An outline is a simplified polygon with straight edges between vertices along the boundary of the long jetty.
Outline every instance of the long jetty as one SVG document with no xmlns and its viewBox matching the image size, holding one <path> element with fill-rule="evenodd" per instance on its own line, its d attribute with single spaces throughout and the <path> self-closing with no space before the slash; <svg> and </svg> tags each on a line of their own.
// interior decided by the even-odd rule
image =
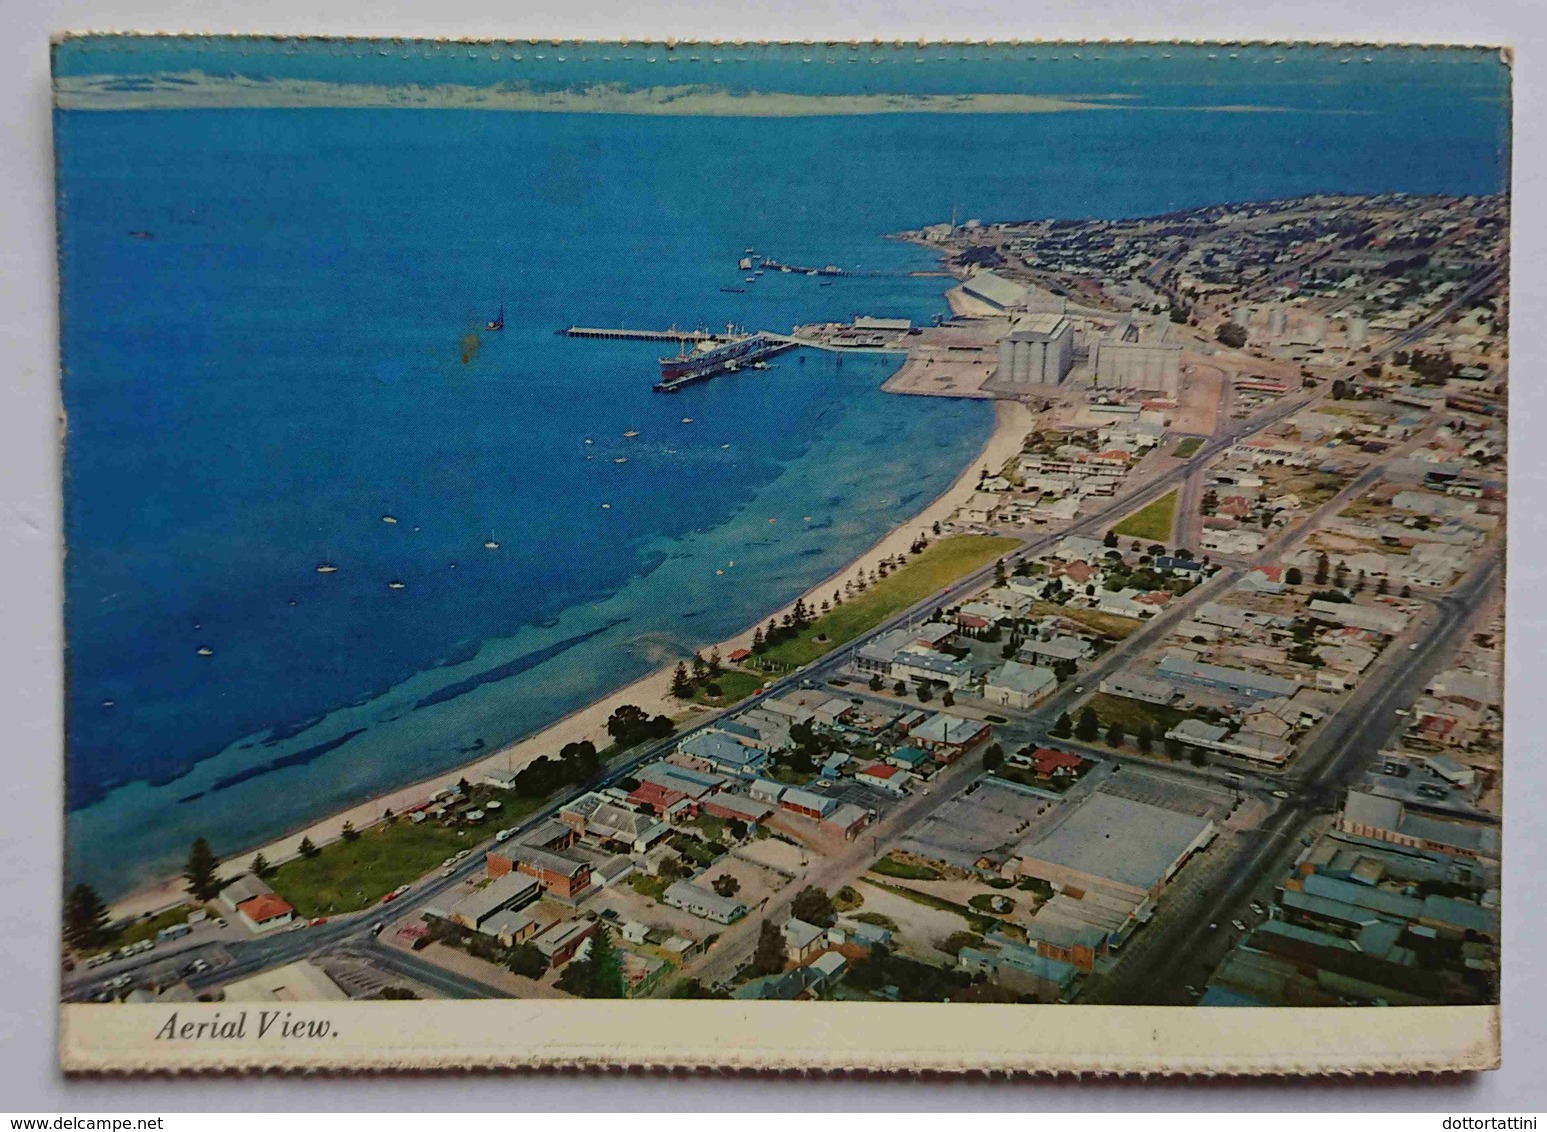
<svg viewBox="0 0 1547 1132">
<path fill-rule="evenodd" d="M 721 335 L 703 329 L 680 330 L 674 327 L 663 330 L 622 328 L 599 328 L 571 326 L 559 332 L 565 336 L 575 338 L 652 341 L 720 341 Z"/>
</svg>

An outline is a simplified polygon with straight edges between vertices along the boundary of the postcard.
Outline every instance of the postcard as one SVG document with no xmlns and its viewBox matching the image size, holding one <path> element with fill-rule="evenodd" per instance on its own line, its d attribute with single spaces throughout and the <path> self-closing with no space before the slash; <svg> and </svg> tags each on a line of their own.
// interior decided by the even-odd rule
<svg viewBox="0 0 1547 1132">
<path fill-rule="evenodd" d="M 428 41 L 88 34 L 53 44 L 60 285 L 67 766 L 60 1051 L 68 1071 L 565 1067 L 811 1068 L 949 1072 L 1362 1073 L 1491 1068 L 1498 1063 L 1511 59 L 1502 48 L 1239 43 L 831 43 Z"/>
</svg>

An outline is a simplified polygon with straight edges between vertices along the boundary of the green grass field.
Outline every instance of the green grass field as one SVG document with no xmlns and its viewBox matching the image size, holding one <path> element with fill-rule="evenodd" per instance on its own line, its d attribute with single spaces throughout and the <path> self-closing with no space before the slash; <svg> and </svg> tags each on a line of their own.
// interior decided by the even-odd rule
<svg viewBox="0 0 1547 1132">
<path fill-rule="evenodd" d="M 718 698 L 708 696 L 703 685 L 695 688 L 691 702 L 714 707 L 725 707 L 736 703 L 756 693 L 769 678 L 768 674 L 752 672 L 737 668 L 726 668 L 717 676 L 705 681 L 717 685 L 722 693 Z"/>
<path fill-rule="evenodd" d="M 762 657 L 793 667 L 804 665 L 865 632 L 968 573 L 1018 548 L 1018 540 L 992 535 L 956 535 L 935 542 L 901 569 L 827 614 L 820 617 L 798 635 L 762 653 Z"/>
<path fill-rule="evenodd" d="M 1129 737 L 1130 745 L 1141 723 L 1149 723 L 1153 734 L 1155 752 L 1161 751 L 1163 734 L 1179 722 L 1190 717 L 1189 713 L 1169 706 L 1153 704 L 1144 701 L 1098 692 L 1089 699 L 1088 704 L 1096 713 L 1104 732 L 1114 722 L 1120 723 Z"/>
<path fill-rule="evenodd" d="M 314 857 L 297 859 L 276 867 L 265 881 L 303 917 L 338 915 L 367 907 L 401 884 L 409 883 L 437 868 L 445 858 L 485 841 L 497 828 L 513 824 L 542 804 L 542 799 L 527 799 L 502 794 L 502 807 L 497 818 L 478 828 L 452 829 L 430 820 L 416 825 L 403 818 L 363 830 L 355 840 L 330 842 Z"/>
<path fill-rule="evenodd" d="M 1120 536 L 1165 543 L 1170 539 L 1178 498 L 1178 491 L 1173 491 L 1126 517 L 1112 529 Z"/>
<path fill-rule="evenodd" d="M 1189 437 L 1182 440 L 1173 452 L 1173 456 L 1179 458 L 1188 458 L 1195 454 L 1204 444 L 1204 437 Z"/>
<path fill-rule="evenodd" d="M 1045 601 L 1033 601 L 1028 610 L 1028 617 L 1059 616 L 1081 624 L 1114 640 L 1124 639 L 1144 623 L 1136 619 L 1089 609 L 1072 608 Z"/>
</svg>

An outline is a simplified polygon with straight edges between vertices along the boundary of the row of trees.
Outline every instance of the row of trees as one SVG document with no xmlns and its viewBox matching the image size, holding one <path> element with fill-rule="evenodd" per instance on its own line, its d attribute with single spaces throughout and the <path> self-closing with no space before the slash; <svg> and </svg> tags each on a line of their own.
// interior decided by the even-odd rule
<svg viewBox="0 0 1547 1132">
<path fill-rule="evenodd" d="M 693 656 L 691 667 L 685 661 L 679 661 L 674 671 L 671 687 L 672 696 L 684 700 L 691 699 L 700 687 L 709 697 L 719 697 L 720 687 L 714 682 L 724 671 L 719 649 L 711 649 L 708 659 L 696 651 Z"/>
</svg>

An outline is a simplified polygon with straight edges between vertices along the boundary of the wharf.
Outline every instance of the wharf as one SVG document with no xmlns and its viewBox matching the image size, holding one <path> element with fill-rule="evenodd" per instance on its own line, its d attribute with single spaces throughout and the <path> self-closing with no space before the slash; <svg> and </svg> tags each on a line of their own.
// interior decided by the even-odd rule
<svg viewBox="0 0 1547 1132">
<path fill-rule="evenodd" d="M 558 332 L 562 335 L 573 338 L 681 342 L 713 342 L 722 340 L 723 336 L 703 329 L 683 330 L 673 327 L 665 329 L 601 328 L 570 326 Z"/>
</svg>

